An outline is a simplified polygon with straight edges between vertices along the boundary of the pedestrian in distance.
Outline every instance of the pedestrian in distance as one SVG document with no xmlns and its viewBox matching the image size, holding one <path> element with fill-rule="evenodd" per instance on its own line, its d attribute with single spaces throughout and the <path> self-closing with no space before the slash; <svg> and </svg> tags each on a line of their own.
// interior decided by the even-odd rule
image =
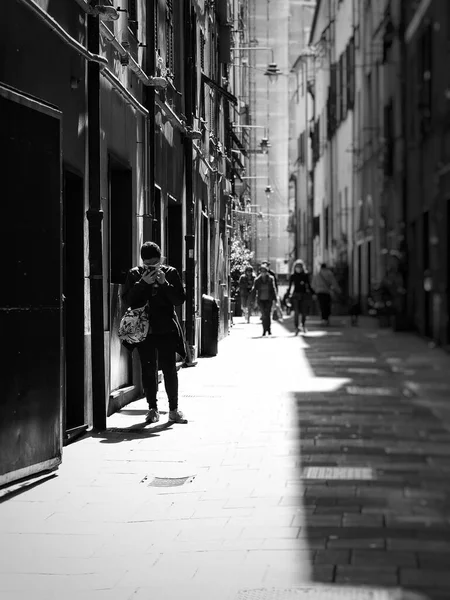
<svg viewBox="0 0 450 600">
<path fill-rule="evenodd" d="M 142 266 L 136 266 L 129 271 L 123 289 L 122 297 L 126 304 L 132 308 L 147 306 L 149 321 L 149 332 L 143 341 L 136 344 L 124 344 L 131 350 L 137 348 L 141 364 L 142 384 L 149 408 L 145 422 L 153 423 L 158 422 L 160 418 L 157 401 L 158 383 L 158 367 L 163 371 L 165 389 L 169 403 L 169 421 L 178 422 L 186 422 L 184 415 L 178 408 L 178 378 L 176 360 L 177 353 L 182 357 L 186 356 L 183 334 L 174 307 L 182 305 L 185 301 L 186 297 L 180 276 L 175 268 L 163 264 L 160 247 L 155 242 L 145 242 L 141 248 Z"/>
<path fill-rule="evenodd" d="M 267 335 L 271 335 L 271 317 L 272 305 L 277 299 L 277 295 L 274 278 L 268 273 L 268 267 L 263 263 L 260 268 L 260 273 L 256 278 L 251 293 L 252 302 L 256 299 L 262 316 L 263 336 Z"/>
<path fill-rule="evenodd" d="M 263 261 L 261 264 L 262 267 L 264 265 L 267 269 L 268 273 L 273 277 L 277 294 L 278 294 L 278 280 L 276 275 L 274 271 L 270 269 L 270 262 L 268 261 Z"/>
<path fill-rule="evenodd" d="M 350 322 L 351 326 L 358 326 L 358 320 L 361 313 L 361 307 L 359 299 L 355 297 L 351 297 L 349 300 L 348 307 L 349 305 L 349 310 Z"/>
<path fill-rule="evenodd" d="M 305 266 L 303 261 L 299 259 L 295 261 L 293 271 L 289 279 L 289 284 L 286 296 L 290 297 L 294 313 L 294 320 L 295 336 L 300 332 L 307 333 L 306 321 L 310 308 L 312 299 L 315 293 L 310 282 L 310 276 Z M 301 330 L 299 326 L 300 315 L 301 317 Z M 292 296 L 291 289 L 293 290 Z"/>
<path fill-rule="evenodd" d="M 331 313 L 332 297 L 333 294 L 340 294 L 341 290 L 331 270 L 327 267 L 326 263 L 322 263 L 319 272 L 314 275 L 312 285 L 317 295 L 321 313 L 322 322 L 328 326 Z"/>
<path fill-rule="evenodd" d="M 251 292 L 255 279 L 255 275 L 252 268 L 249 264 L 245 269 L 244 273 L 240 276 L 239 281 L 239 289 L 241 304 L 242 309 L 247 323 L 251 322 L 250 321 L 252 305 Z"/>
</svg>

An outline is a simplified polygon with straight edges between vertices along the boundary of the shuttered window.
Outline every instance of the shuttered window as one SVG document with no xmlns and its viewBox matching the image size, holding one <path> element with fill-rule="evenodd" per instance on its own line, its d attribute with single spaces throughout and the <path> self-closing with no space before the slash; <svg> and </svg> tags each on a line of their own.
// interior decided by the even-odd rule
<svg viewBox="0 0 450 600">
<path fill-rule="evenodd" d="M 129 28 L 135 36 L 137 36 L 138 28 L 138 23 L 137 4 L 137 0 L 128 0 L 128 24 Z"/>
<path fill-rule="evenodd" d="M 173 4 L 172 0 L 167 0 L 166 5 L 166 67 L 171 74 L 175 73 L 174 72 L 174 35 L 173 12 Z"/>
</svg>

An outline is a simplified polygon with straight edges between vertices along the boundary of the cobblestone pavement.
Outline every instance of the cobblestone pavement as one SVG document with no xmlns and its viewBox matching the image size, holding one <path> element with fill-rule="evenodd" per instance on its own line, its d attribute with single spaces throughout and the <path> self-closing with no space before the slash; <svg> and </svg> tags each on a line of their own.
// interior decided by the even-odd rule
<svg viewBox="0 0 450 600">
<path fill-rule="evenodd" d="M 161 423 L 144 426 L 145 402 L 137 401 L 109 419 L 107 432 L 93 433 L 66 448 L 59 471 L 32 486 L 17 490 L 0 505 L 0 599 L 10 600 L 64 598 L 86 600 L 214 599 L 221 600 L 333 600 L 450 599 L 450 368 L 450 357 L 414 336 L 379 329 L 368 319 L 355 329 L 339 319 L 325 331 L 316 320 L 307 336 L 293 336 L 291 319 L 273 325 L 273 337 L 262 339 L 257 316 L 247 325 L 237 318 L 229 336 L 220 343 L 218 357 L 200 359 L 197 367 L 180 370 L 181 408 L 187 412 L 189 425 L 167 423 L 167 401 L 161 392 Z"/>
</svg>

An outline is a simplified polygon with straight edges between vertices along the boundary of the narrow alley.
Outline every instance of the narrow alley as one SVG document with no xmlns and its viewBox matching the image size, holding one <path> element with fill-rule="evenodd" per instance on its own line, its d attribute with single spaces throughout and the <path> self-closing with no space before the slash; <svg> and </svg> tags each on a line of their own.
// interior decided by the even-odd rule
<svg viewBox="0 0 450 600">
<path fill-rule="evenodd" d="M 61 598 L 83 600 L 203 599 L 232 600 L 350 599 L 445 600 L 450 596 L 450 483 L 450 412 L 445 403 L 450 391 L 449 356 L 415 336 L 378 328 L 375 321 L 363 319 L 357 328 L 338 318 L 326 330 L 313 318 L 307 335 L 294 337 L 291 317 L 273 324 L 273 336 L 262 338 L 257 316 L 248 324 L 236 317 L 229 336 L 220 343 L 218 357 L 200 358 L 196 367 L 180 370 L 181 405 L 189 424 L 167 424 L 164 413 L 159 424 L 145 425 L 146 402 L 136 400 L 108 419 L 108 431 L 88 434 L 66 448 L 60 469 L 1 498 L 0 525 L 3 551 L 0 557 L 0 598 L 9 600 Z M 168 410 L 162 391 L 161 411 Z"/>
</svg>

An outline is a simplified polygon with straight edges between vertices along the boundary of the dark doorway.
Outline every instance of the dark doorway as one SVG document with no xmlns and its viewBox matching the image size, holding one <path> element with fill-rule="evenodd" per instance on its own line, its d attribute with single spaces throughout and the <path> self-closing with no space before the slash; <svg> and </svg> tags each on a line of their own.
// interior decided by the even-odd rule
<svg viewBox="0 0 450 600">
<path fill-rule="evenodd" d="M 431 318 L 431 289 L 425 287 L 424 284 L 426 280 L 430 277 L 430 262 L 429 239 L 429 213 L 427 210 L 423 215 L 422 247 L 423 271 L 422 283 L 424 291 L 424 334 L 427 338 L 432 336 Z"/>
<path fill-rule="evenodd" d="M 0 328 L 6 347 L 2 360 L 2 389 L 0 407 L 0 486 L 54 468 L 61 462 L 62 366 L 62 301 L 61 134 L 61 112 L 54 107 L 1 84 L 0 89 L 0 112 L 2 119 L 0 130 L 0 150 L 2 157 L 2 216 L 0 220 L 0 260 L 3 283 L 0 289 Z"/>
<path fill-rule="evenodd" d="M 358 246 L 358 259 L 357 263 L 358 275 L 358 295 L 359 301 L 362 305 L 362 246 L 360 243 Z"/>
<path fill-rule="evenodd" d="M 202 294 L 208 294 L 208 241 L 209 237 L 208 226 L 208 218 L 206 213 L 202 212 L 201 223 L 201 270 L 200 274 L 201 280 L 201 288 Z"/>
<path fill-rule="evenodd" d="M 160 188 L 156 187 L 154 189 L 153 221 L 152 222 L 152 240 L 160 246 L 161 246 L 161 192 Z"/>
<path fill-rule="evenodd" d="M 368 240 L 367 245 L 367 293 L 369 297 L 372 293 L 372 242 Z"/>
<path fill-rule="evenodd" d="M 447 246 L 446 267 L 447 287 L 446 285 L 447 293 L 447 335 L 446 344 L 450 346 L 450 234 L 449 236 L 450 228 L 450 198 L 448 198 L 446 204 L 446 210 L 447 224 L 446 228 L 447 236 Z"/>
<path fill-rule="evenodd" d="M 182 211 L 182 207 L 180 203 L 177 203 L 175 199 L 169 197 L 168 208 L 168 223 L 166 244 L 167 248 L 167 256 L 168 264 L 176 268 L 181 277 L 183 265 L 183 234 Z"/>
<path fill-rule="evenodd" d="M 134 216 L 133 203 L 133 174 L 131 169 L 125 164 L 110 155 L 109 164 L 109 216 L 110 226 L 109 230 L 110 242 L 110 371 L 110 403 L 108 409 L 108 416 L 113 412 L 129 401 L 122 396 L 133 392 L 132 379 L 132 362 L 131 353 L 124 348 L 117 335 L 120 320 L 125 310 L 125 306 L 121 297 L 122 285 L 125 281 L 127 273 L 133 266 L 133 220 Z"/>
<path fill-rule="evenodd" d="M 63 329 L 65 357 L 65 439 L 69 440 L 81 430 L 85 429 L 84 364 L 84 185 L 83 178 L 66 169 L 64 173 L 63 184 L 63 213 L 64 217 L 63 228 L 64 249 L 63 254 L 63 280 L 64 308 Z"/>
<path fill-rule="evenodd" d="M 111 283 L 118 284 L 124 283 L 127 272 L 132 266 L 132 173 L 131 169 L 124 167 L 110 157 L 110 168 L 109 172 L 110 182 L 110 271 Z"/>
</svg>

